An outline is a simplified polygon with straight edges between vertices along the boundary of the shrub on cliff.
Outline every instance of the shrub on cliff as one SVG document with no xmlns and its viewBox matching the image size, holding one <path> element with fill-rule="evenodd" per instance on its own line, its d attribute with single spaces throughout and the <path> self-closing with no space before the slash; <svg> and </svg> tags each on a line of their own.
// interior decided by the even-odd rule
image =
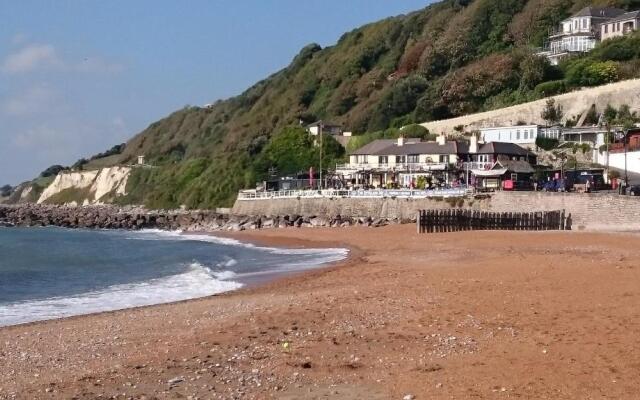
<svg viewBox="0 0 640 400">
<path fill-rule="evenodd" d="M 0 188 L 0 197 L 7 197 L 12 193 L 13 189 L 13 187 L 12 186 L 7 184 L 1 187 Z"/>
<path fill-rule="evenodd" d="M 536 146 L 544 150 L 549 151 L 554 149 L 558 147 L 559 143 L 558 139 L 540 137 L 536 137 Z"/>
<path fill-rule="evenodd" d="M 67 170 L 68 168 L 61 165 L 54 165 L 49 167 L 40 173 L 40 177 L 47 178 L 45 177 L 55 176 L 62 171 Z"/>
</svg>

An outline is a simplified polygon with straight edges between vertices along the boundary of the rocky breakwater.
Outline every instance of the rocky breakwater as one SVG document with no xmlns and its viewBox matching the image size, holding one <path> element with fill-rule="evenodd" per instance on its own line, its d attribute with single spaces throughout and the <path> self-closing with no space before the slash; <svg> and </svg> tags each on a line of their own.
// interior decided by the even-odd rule
<svg viewBox="0 0 640 400">
<path fill-rule="evenodd" d="M 379 227 L 394 223 L 410 223 L 416 220 L 394 220 L 366 217 L 342 217 L 338 215 L 330 218 L 324 217 L 293 215 L 271 216 L 243 216 L 223 214 L 205 210 L 148 210 L 142 207 L 120 207 L 108 205 L 76 207 L 39 204 L 24 204 L 20 205 L 0 205 L 0 226 L 56 226 L 70 228 L 109 229 L 125 229 L 129 230 L 152 229 L 211 232 L 218 231 L 239 231 L 251 229 L 259 229 L 301 227 L 335 227 L 362 226 Z"/>
</svg>

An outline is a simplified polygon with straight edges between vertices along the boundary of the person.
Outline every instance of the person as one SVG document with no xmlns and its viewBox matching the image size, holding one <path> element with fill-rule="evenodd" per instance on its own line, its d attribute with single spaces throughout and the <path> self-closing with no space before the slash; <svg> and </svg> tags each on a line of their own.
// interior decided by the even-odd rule
<svg viewBox="0 0 640 400">
<path fill-rule="evenodd" d="M 590 179 L 587 179 L 585 185 L 586 190 L 584 191 L 587 193 L 589 193 L 591 188 L 591 183 Z"/>
</svg>

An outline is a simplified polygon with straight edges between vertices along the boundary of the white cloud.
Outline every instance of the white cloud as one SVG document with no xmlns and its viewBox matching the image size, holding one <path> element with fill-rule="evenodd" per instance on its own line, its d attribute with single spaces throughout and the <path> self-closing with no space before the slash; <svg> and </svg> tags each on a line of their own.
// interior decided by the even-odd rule
<svg viewBox="0 0 640 400">
<path fill-rule="evenodd" d="M 52 45 L 46 44 L 31 44 L 8 56 L 1 67 L 4 72 L 13 74 L 29 72 L 41 67 L 50 66 L 61 66 L 62 64 L 56 53 L 55 49 Z"/>
<path fill-rule="evenodd" d="M 9 99 L 3 103 L 1 109 L 3 114 L 13 117 L 21 117 L 28 116 L 50 112 L 52 112 L 56 105 L 55 93 L 48 87 L 40 85 L 41 86 L 33 86 L 29 88 L 23 93 Z"/>
<path fill-rule="evenodd" d="M 62 59 L 53 45 L 49 44 L 29 44 L 7 56 L 0 67 L 0 70 L 9 74 L 17 74 L 31 72 L 38 69 L 53 68 L 61 71 L 100 74 L 114 74 L 124 71 L 124 65 L 112 62 L 100 57 L 85 57 L 80 61 L 66 59 Z M 26 37 L 20 34 L 12 38 L 12 42 L 17 45 L 25 41 Z"/>
</svg>

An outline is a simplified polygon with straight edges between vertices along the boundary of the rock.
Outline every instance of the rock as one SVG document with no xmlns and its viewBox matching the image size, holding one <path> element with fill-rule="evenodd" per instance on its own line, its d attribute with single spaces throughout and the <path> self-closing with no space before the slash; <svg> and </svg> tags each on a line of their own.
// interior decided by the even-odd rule
<svg viewBox="0 0 640 400">
<path fill-rule="evenodd" d="M 411 394 L 408 394 L 403 397 L 403 400 L 414 400 L 415 398 L 415 396 Z"/>
<path fill-rule="evenodd" d="M 167 381 L 167 384 L 171 385 L 175 385 L 184 381 L 184 378 L 180 377 L 176 377 Z"/>
</svg>

